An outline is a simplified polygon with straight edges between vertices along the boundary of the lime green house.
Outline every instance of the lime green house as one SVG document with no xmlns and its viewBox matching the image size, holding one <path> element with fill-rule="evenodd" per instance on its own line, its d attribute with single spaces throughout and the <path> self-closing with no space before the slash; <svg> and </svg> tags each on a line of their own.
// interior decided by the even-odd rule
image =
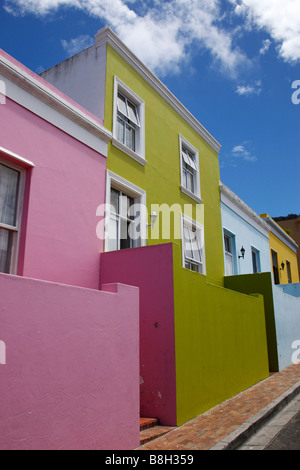
<svg viewBox="0 0 300 470">
<path fill-rule="evenodd" d="M 140 400 L 141 416 L 158 418 L 163 425 L 180 425 L 268 376 L 269 372 L 263 297 L 259 295 L 246 295 L 224 288 L 224 261 L 219 182 L 220 178 L 218 153 L 221 146 L 200 123 L 147 67 L 131 52 L 109 28 L 105 27 L 96 34 L 94 45 L 43 73 L 43 77 L 103 121 L 104 125 L 113 134 L 107 150 L 106 207 L 95 207 L 95 231 L 100 240 L 99 284 L 113 282 L 136 285 L 140 288 Z"/>
</svg>

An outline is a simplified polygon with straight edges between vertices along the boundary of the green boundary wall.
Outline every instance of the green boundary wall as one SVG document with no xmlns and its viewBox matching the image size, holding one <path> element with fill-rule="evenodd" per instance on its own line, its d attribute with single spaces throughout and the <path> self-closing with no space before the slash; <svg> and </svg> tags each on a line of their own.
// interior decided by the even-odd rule
<svg viewBox="0 0 300 470">
<path fill-rule="evenodd" d="M 173 245 L 174 267 L 175 340 L 176 362 L 177 408 L 177 426 L 200 414 L 266 378 L 269 374 L 268 351 L 265 319 L 264 300 L 260 294 L 247 295 L 219 286 L 208 283 L 206 277 L 180 267 L 179 261 L 180 257 L 178 246 Z"/>
<path fill-rule="evenodd" d="M 279 368 L 279 364 L 277 348 L 277 342 L 275 318 L 273 294 L 272 281 L 272 276 L 270 272 L 265 273 L 249 274 L 224 277 L 224 287 L 248 294 L 258 293 L 263 295 L 264 299 L 264 305 L 266 321 L 268 347 L 269 365 L 271 372 L 278 372 Z"/>
</svg>

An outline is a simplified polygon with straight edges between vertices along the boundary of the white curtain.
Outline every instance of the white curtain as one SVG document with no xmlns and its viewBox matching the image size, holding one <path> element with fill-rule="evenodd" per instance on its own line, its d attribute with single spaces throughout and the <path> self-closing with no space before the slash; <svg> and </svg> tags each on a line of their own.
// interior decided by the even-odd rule
<svg viewBox="0 0 300 470">
<path fill-rule="evenodd" d="M 19 172 L 0 164 L 0 223 L 15 226 L 16 222 L 16 210 L 18 191 L 19 176 Z"/>
<path fill-rule="evenodd" d="M 9 271 L 9 266 L 10 256 L 12 241 L 12 234 L 9 230 L 0 229 L 0 272 L 4 273 L 8 273 Z"/>
<path fill-rule="evenodd" d="M 10 262 L 13 238 L 13 232 L 4 228 L 1 228 L 1 224 L 16 226 L 16 211 L 18 194 L 19 178 L 19 172 L 4 165 L 0 164 L 0 272 L 8 273 L 10 268 Z"/>
</svg>

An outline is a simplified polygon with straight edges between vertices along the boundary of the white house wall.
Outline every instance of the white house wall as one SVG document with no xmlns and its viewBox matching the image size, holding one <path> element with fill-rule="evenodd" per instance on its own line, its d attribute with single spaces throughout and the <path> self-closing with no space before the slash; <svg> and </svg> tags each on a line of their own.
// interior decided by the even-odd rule
<svg viewBox="0 0 300 470">
<path fill-rule="evenodd" d="M 100 119 L 104 121 L 105 84 L 106 70 L 106 44 L 100 47 L 92 46 L 42 73 L 41 76 L 46 80 Z"/>
<path fill-rule="evenodd" d="M 222 202 L 221 203 L 222 225 L 224 230 L 233 236 L 235 241 L 236 251 L 234 254 L 235 260 L 235 274 L 249 274 L 253 273 L 251 247 L 252 247 L 259 251 L 260 257 L 260 272 L 271 272 L 271 266 L 269 244 L 269 239 L 251 223 Z M 240 254 L 240 250 L 243 246 L 246 251 L 244 259 L 238 257 Z"/>
<path fill-rule="evenodd" d="M 300 348 L 300 283 L 292 284 L 280 286 L 278 285 L 273 285 L 273 292 L 276 330 L 279 366 L 279 370 L 289 366 L 294 363 L 295 360 L 299 360 L 300 356 L 299 350 Z"/>
</svg>

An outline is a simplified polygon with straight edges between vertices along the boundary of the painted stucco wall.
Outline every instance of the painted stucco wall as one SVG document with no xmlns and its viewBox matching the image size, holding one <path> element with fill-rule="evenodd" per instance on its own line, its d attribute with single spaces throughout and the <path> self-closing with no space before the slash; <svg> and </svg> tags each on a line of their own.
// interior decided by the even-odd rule
<svg viewBox="0 0 300 470">
<path fill-rule="evenodd" d="M 139 287 L 140 297 L 140 395 L 141 417 L 159 418 L 161 425 L 176 425 L 176 390 L 175 367 L 174 306 L 173 273 L 173 263 L 172 244 L 130 249 L 101 254 L 101 262 L 100 285 L 112 282 L 126 283 Z"/>
<path fill-rule="evenodd" d="M 41 77 L 53 84 L 60 90 L 102 120 L 104 120 L 105 81 L 106 57 L 106 46 L 100 47 L 94 45 L 69 58 L 57 65 L 41 73 Z"/>
<path fill-rule="evenodd" d="M 180 162 L 179 133 L 199 151 L 201 197 L 203 201 L 199 213 L 199 222 L 204 224 L 205 236 L 206 276 L 214 282 L 222 285 L 224 271 L 220 205 L 219 198 L 219 180 L 220 180 L 218 155 L 192 127 L 135 71 L 108 45 L 107 56 L 105 116 L 104 124 L 108 130 L 112 130 L 113 114 L 113 88 L 115 75 L 141 98 L 145 103 L 145 120 L 146 124 L 145 149 L 147 163 L 144 167 L 109 143 L 107 168 L 117 174 L 146 191 L 147 207 L 150 215 L 151 209 L 151 204 L 179 204 L 184 212 L 184 204 L 192 205 L 195 217 L 197 203 L 180 190 Z M 161 239 L 161 231 L 155 239 L 151 240 L 151 233 L 149 233 L 148 245 L 171 242 L 181 243 L 171 230 L 170 239 Z M 180 234 L 180 227 L 175 230 Z"/>
<path fill-rule="evenodd" d="M 265 378 L 268 377 L 269 371 L 264 304 L 262 296 L 252 296 L 246 295 L 208 283 L 204 276 L 177 266 L 181 251 L 173 244 L 174 270 L 175 328 L 176 360 L 177 411 L 177 421 L 179 425 L 198 415 Z"/>
<path fill-rule="evenodd" d="M 255 293 L 263 294 L 267 339 L 269 363 L 270 372 L 277 372 L 279 368 L 277 342 L 277 331 L 275 319 L 275 309 L 272 286 L 273 286 L 272 274 L 269 272 L 264 273 L 228 276 L 224 278 L 225 285 L 228 289 L 232 289 L 249 295 Z"/>
<path fill-rule="evenodd" d="M 283 285 L 273 285 L 273 291 L 275 310 L 275 315 L 278 346 L 279 370 L 289 366 L 293 363 L 293 355 L 300 344 L 300 284 L 289 284 L 286 292 Z"/>
<path fill-rule="evenodd" d="M 104 123 L 105 127 L 111 131 L 113 122 L 113 97 L 114 77 L 115 75 L 145 102 L 145 153 L 147 164 L 143 166 L 115 147 L 110 142 L 108 150 L 107 168 L 127 180 L 146 191 L 147 208 L 150 215 L 152 204 L 179 204 L 184 212 L 184 204 L 191 205 L 195 218 L 197 203 L 181 191 L 179 133 L 198 150 L 199 154 L 201 197 L 203 201 L 200 207 L 199 220 L 204 226 L 205 236 L 205 254 L 207 279 L 222 286 L 224 271 L 221 218 L 219 195 L 219 182 L 220 178 L 218 154 L 152 87 L 108 45 L 107 52 L 106 85 L 105 118 Z M 168 239 L 161 238 L 162 232 L 152 241 L 150 230 L 147 245 L 154 245 L 171 242 L 181 246 L 181 240 L 175 238 L 172 230 Z M 162 223 L 159 218 L 155 230 Z M 176 226 L 176 231 L 180 234 L 180 227 Z"/>
<path fill-rule="evenodd" d="M 298 262 L 296 253 L 284 243 L 274 234 L 270 231 L 270 249 L 277 252 L 278 260 L 278 266 L 279 278 L 280 284 L 288 284 L 288 279 L 286 265 L 286 260 L 290 261 L 292 280 L 293 284 L 299 282 Z M 285 263 L 285 270 L 280 269 L 282 261 Z"/>
<path fill-rule="evenodd" d="M 271 273 L 264 273 L 240 276 L 230 276 L 225 278 L 225 285 L 240 292 L 251 293 L 258 292 L 264 296 L 269 357 L 271 371 L 276 372 L 292 364 L 292 356 L 295 351 L 292 346 L 295 341 L 300 341 L 300 284 L 274 285 L 271 277 Z"/>
<path fill-rule="evenodd" d="M 62 285 L 15 276 L 0 274 L 0 337 L 6 346 L 6 365 L 0 365 L 0 450 L 108 450 L 135 449 L 139 444 L 139 322 L 138 316 L 139 296 L 137 288 L 120 285 L 104 287 L 110 292 L 105 292 Z"/>
<path fill-rule="evenodd" d="M 221 201 L 221 209 L 223 230 L 233 236 L 235 244 L 234 251 L 234 260 L 235 270 L 234 274 L 244 274 L 253 273 L 252 258 L 251 251 L 252 247 L 259 251 L 260 265 L 260 272 L 271 272 L 270 252 L 269 243 L 269 238 L 229 207 Z M 238 258 L 242 245 L 245 250 L 245 255 L 244 259 Z"/>
<path fill-rule="evenodd" d="M 42 73 L 43 77 L 103 120 L 106 128 L 111 132 L 113 127 L 113 107 L 114 77 L 116 77 L 143 100 L 145 104 L 145 150 L 146 166 L 142 165 L 113 145 L 109 143 L 107 165 L 108 169 L 133 184 L 146 191 L 146 202 L 149 215 L 153 204 L 179 205 L 184 213 L 184 204 L 192 205 L 192 218 L 196 218 L 196 201 L 181 191 L 179 134 L 198 150 L 200 166 L 200 187 L 202 201 L 197 219 L 205 228 L 205 252 L 207 277 L 213 282 L 222 285 L 224 272 L 223 252 L 219 195 L 219 162 L 217 153 L 161 95 L 110 46 L 97 40 L 97 46 L 93 46 L 58 65 Z M 154 233 L 153 240 L 149 231 L 148 245 L 171 242 L 181 243 L 177 235 L 181 230 L 179 221 L 168 237 L 162 238 L 162 230 Z M 155 229 L 159 226 L 159 219 Z"/>
<path fill-rule="evenodd" d="M 268 376 L 268 359 L 263 299 L 242 294 L 207 283 L 206 277 L 177 266 L 182 252 L 176 244 L 167 244 L 101 254 L 101 282 L 124 282 L 140 287 L 140 333 L 141 415 L 159 418 L 162 424 L 171 425 L 180 425 Z"/>
<path fill-rule="evenodd" d="M 106 160 L 103 156 L 7 98 L 5 106 L 0 106 L 0 146 L 33 162 L 36 167 L 27 170 L 27 176 L 22 225 L 18 274 L 34 278 L 91 288 L 98 288 L 99 272 L 99 254 L 103 246 L 102 241 L 97 238 L 96 231 L 97 221 L 96 208 L 105 201 L 105 182 Z"/>
</svg>

